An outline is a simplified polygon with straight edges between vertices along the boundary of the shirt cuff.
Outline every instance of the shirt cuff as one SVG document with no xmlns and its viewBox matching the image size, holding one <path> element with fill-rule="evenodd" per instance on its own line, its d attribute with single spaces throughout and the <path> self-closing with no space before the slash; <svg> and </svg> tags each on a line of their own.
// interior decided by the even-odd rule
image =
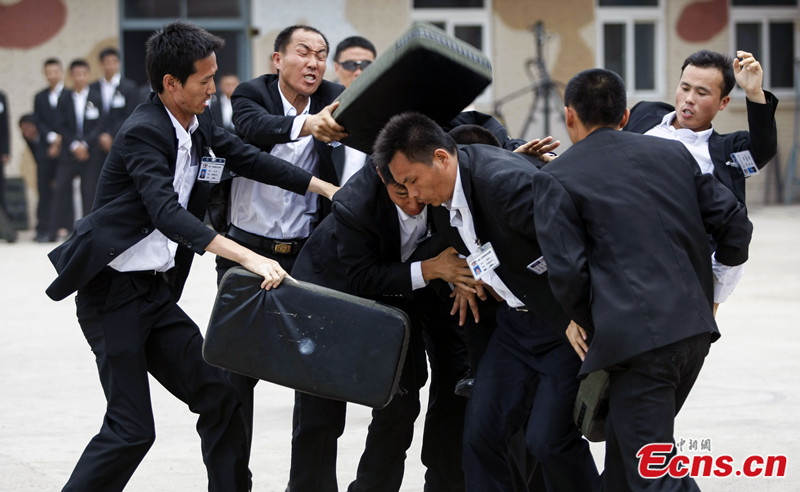
<svg viewBox="0 0 800 492">
<path fill-rule="evenodd" d="M 46 137 L 48 144 L 51 144 L 57 139 L 58 135 L 56 132 L 52 131 L 51 131 L 49 132 L 48 132 Z"/>
<path fill-rule="evenodd" d="M 714 303 L 724 303 L 735 288 L 742 276 L 743 272 L 743 264 L 735 266 L 730 266 L 722 264 L 712 257 L 712 266 L 714 281 Z"/>
<path fill-rule="evenodd" d="M 303 115 L 299 115 L 295 117 L 293 123 L 292 128 L 290 134 L 290 140 L 297 140 L 301 131 L 305 121 L 308 116 L 307 113 Z"/>
<path fill-rule="evenodd" d="M 412 285 L 412 290 L 423 288 L 427 285 L 423 277 L 421 267 L 421 261 L 415 261 L 410 265 L 410 269 Z"/>
</svg>

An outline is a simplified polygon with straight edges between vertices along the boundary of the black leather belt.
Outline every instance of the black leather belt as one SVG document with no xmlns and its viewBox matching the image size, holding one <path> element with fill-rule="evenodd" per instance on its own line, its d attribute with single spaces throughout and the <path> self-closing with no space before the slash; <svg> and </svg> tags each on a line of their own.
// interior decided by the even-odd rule
<svg viewBox="0 0 800 492">
<path fill-rule="evenodd" d="M 243 230 L 231 224 L 226 234 L 230 238 L 247 246 L 258 249 L 262 251 L 268 251 L 273 254 L 280 255 L 293 256 L 297 255 L 307 238 L 291 239 L 275 239 L 263 237 Z"/>
</svg>

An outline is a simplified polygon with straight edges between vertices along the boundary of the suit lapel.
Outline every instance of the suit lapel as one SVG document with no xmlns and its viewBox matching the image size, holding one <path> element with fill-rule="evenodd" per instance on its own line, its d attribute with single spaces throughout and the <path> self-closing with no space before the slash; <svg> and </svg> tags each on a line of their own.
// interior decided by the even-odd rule
<svg viewBox="0 0 800 492">
<path fill-rule="evenodd" d="M 727 168 L 727 164 L 728 156 L 725 155 L 725 143 L 723 138 L 715 131 L 713 131 L 708 141 L 709 154 L 714 167 L 714 175 L 727 187 L 733 191 L 733 185 L 731 177 L 731 174 Z"/>
</svg>

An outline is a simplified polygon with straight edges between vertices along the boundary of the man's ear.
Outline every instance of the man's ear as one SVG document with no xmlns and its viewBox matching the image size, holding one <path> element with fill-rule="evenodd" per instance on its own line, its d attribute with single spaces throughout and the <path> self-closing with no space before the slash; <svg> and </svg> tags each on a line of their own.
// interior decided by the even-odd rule
<svg viewBox="0 0 800 492">
<path fill-rule="evenodd" d="M 565 121 L 567 128 L 573 128 L 575 124 L 575 114 L 573 110 L 569 107 L 565 105 L 564 111 L 565 117 Z"/>
<path fill-rule="evenodd" d="M 273 52 L 272 57 L 272 61 L 276 69 L 280 70 L 281 57 L 281 53 L 276 51 L 277 52 Z"/>
<path fill-rule="evenodd" d="M 434 165 L 438 160 L 446 169 L 450 164 L 450 154 L 446 150 L 441 148 L 436 148 L 433 155 L 433 159 Z"/>
<path fill-rule="evenodd" d="M 374 166 L 376 171 L 384 185 L 386 185 L 386 181 L 385 178 L 384 178 L 379 166 Z"/>
<path fill-rule="evenodd" d="M 162 80 L 162 84 L 165 90 L 169 92 L 172 89 L 176 88 L 179 83 L 177 79 L 173 75 L 169 74 L 165 74 Z"/>
<path fill-rule="evenodd" d="M 630 115 L 630 111 L 627 107 L 625 111 L 625 112 L 618 126 L 619 131 L 620 130 L 625 127 L 628 121 Z"/>
<path fill-rule="evenodd" d="M 730 101 L 730 96 L 728 95 L 721 99 L 718 111 L 723 111 L 726 107 Z"/>
</svg>

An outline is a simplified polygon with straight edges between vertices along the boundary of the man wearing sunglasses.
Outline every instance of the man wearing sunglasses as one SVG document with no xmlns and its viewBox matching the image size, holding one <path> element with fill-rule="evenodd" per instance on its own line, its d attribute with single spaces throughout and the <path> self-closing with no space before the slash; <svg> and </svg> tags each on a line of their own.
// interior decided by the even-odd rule
<svg viewBox="0 0 800 492">
<path fill-rule="evenodd" d="M 375 59 L 377 54 L 374 46 L 370 41 L 363 37 L 359 36 L 351 36 L 340 42 L 337 46 L 334 57 L 334 69 L 340 83 L 347 88 Z"/>
<path fill-rule="evenodd" d="M 351 36 L 343 40 L 337 45 L 334 56 L 334 69 L 340 83 L 347 88 L 375 60 L 376 50 L 373 44 L 365 38 L 360 36 Z M 356 149 L 344 146 L 334 148 L 332 155 L 335 168 L 341 169 L 340 186 L 344 185 L 346 181 L 362 168 L 366 159 L 366 154 Z"/>
</svg>

